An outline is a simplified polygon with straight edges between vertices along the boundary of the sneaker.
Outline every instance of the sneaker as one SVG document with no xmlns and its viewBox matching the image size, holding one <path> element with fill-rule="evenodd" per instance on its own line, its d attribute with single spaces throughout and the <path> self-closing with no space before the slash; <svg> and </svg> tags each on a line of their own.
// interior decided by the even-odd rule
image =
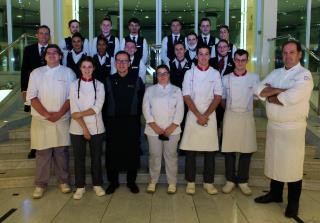
<svg viewBox="0 0 320 223">
<path fill-rule="evenodd" d="M 60 189 L 61 192 L 64 193 L 70 193 L 71 191 L 71 189 L 69 185 L 65 183 L 59 185 Z"/>
<path fill-rule="evenodd" d="M 167 191 L 168 194 L 172 194 L 176 193 L 176 184 L 169 184 Z"/>
<path fill-rule="evenodd" d="M 105 195 L 106 194 L 104 190 L 101 186 L 93 186 L 93 190 L 95 191 L 96 195 L 96 196 L 100 197 Z"/>
<path fill-rule="evenodd" d="M 193 182 L 188 182 L 186 188 L 186 193 L 190 195 L 196 194 L 195 193 L 195 183 Z"/>
<path fill-rule="evenodd" d="M 83 196 L 83 195 L 85 192 L 85 188 L 77 188 L 75 193 L 73 195 L 73 199 L 78 200 L 80 200 Z"/>
<path fill-rule="evenodd" d="M 38 199 L 42 198 L 45 191 L 45 188 L 40 187 L 36 187 L 34 191 L 32 196 L 34 199 Z"/>
<path fill-rule="evenodd" d="M 218 194 L 218 191 L 213 184 L 209 183 L 205 183 L 204 182 L 203 187 L 206 191 L 207 193 L 211 195 Z"/>
<path fill-rule="evenodd" d="M 239 183 L 238 185 L 241 191 L 244 195 L 251 195 L 252 193 L 252 191 L 248 185 L 248 183 Z"/>
<path fill-rule="evenodd" d="M 156 189 L 156 184 L 154 183 L 149 183 L 147 187 L 147 192 L 150 193 L 154 193 Z"/>
<path fill-rule="evenodd" d="M 235 187 L 235 183 L 231 182 L 232 181 L 227 181 L 225 185 L 223 186 L 222 191 L 222 192 L 227 194 L 231 192 Z"/>
</svg>

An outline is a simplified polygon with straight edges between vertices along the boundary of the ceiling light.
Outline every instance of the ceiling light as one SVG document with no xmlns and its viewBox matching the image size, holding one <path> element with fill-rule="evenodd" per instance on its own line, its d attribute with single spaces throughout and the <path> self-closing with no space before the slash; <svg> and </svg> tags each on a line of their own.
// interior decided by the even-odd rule
<svg viewBox="0 0 320 223">
<path fill-rule="evenodd" d="M 146 15 L 145 18 L 148 19 L 149 19 L 149 16 Z"/>
</svg>

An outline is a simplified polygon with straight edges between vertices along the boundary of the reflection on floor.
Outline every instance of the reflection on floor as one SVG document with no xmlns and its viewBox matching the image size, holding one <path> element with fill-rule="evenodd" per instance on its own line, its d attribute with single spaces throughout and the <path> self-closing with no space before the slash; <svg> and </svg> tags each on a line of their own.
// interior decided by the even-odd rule
<svg viewBox="0 0 320 223">
<path fill-rule="evenodd" d="M 99 222 L 122 223 L 223 223 L 249 222 L 252 223 L 275 223 L 296 222 L 295 220 L 284 217 L 283 213 L 286 206 L 286 202 L 279 204 L 274 203 L 270 204 L 258 204 L 254 203 L 253 198 L 263 193 L 266 188 L 253 188 L 253 196 L 245 196 L 237 189 L 230 194 L 207 195 L 199 184 L 197 188 L 195 196 L 186 195 L 184 191 L 184 185 L 179 185 L 177 193 L 169 196 L 166 192 L 166 184 L 159 185 L 155 194 L 147 194 L 145 191 L 146 184 L 139 184 L 141 190 L 139 194 L 131 194 L 125 185 L 121 185 L 119 189 L 112 195 L 101 197 L 96 197 L 89 186 L 82 200 L 73 200 L 71 194 L 66 195 L 59 192 L 57 187 L 49 187 L 42 199 L 34 200 L 31 197 L 33 187 L 2 189 L 0 192 L 0 218 L 12 208 L 18 209 L 2 222 L 19 223 L 25 222 L 36 223 L 56 222 L 71 223 L 92 223 Z M 314 191 L 304 190 L 301 197 L 299 218 L 307 223 L 320 223 L 320 191 Z"/>
</svg>

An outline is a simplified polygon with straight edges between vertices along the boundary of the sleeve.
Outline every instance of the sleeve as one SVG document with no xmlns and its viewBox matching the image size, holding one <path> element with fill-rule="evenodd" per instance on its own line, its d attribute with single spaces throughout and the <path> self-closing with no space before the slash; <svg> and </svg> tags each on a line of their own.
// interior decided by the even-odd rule
<svg viewBox="0 0 320 223">
<path fill-rule="evenodd" d="M 211 58 L 212 58 L 216 57 L 215 52 L 216 54 L 215 49 L 216 45 L 215 44 L 212 48 L 211 53 Z"/>
<path fill-rule="evenodd" d="M 65 66 L 67 66 L 67 59 L 68 51 L 63 51 L 63 55 L 62 64 Z"/>
<path fill-rule="evenodd" d="M 225 76 L 223 76 L 222 81 L 222 99 L 226 99 L 227 97 L 227 89 L 228 88 L 227 84 L 228 86 L 227 77 L 230 77 L 227 75 Z"/>
<path fill-rule="evenodd" d="M 71 114 L 75 112 L 80 112 L 80 110 L 78 106 L 77 105 L 77 87 L 76 87 L 78 83 L 78 80 L 75 81 L 71 84 L 69 93 L 70 105 L 70 110 Z"/>
<path fill-rule="evenodd" d="M 146 66 L 142 60 L 140 60 L 139 71 L 139 75 L 143 82 L 144 84 L 146 80 Z"/>
<path fill-rule="evenodd" d="M 93 38 L 93 39 L 90 44 L 90 50 L 91 56 L 95 55 L 97 52 L 97 44 L 96 46 L 97 42 L 97 37 Z"/>
<path fill-rule="evenodd" d="M 223 92 L 222 85 L 222 83 L 220 75 L 218 71 L 213 71 L 216 73 L 215 77 L 216 75 L 214 82 L 213 91 L 214 95 L 218 95 L 222 96 Z"/>
<path fill-rule="evenodd" d="M 67 86 L 67 91 L 69 94 L 70 90 L 70 87 L 72 83 L 76 80 L 76 76 L 74 72 L 71 70 L 73 69 L 67 68 L 69 71 L 69 82 Z M 67 96 L 67 100 L 70 99 L 70 95 L 68 94 Z"/>
<path fill-rule="evenodd" d="M 114 55 L 114 57 L 119 50 L 120 52 L 120 45 L 119 40 L 116 36 L 115 39 L 115 44 Z"/>
<path fill-rule="evenodd" d="M 162 41 L 161 48 L 161 54 L 160 52 L 161 56 L 161 60 L 165 63 L 169 62 L 169 58 L 167 56 L 167 46 L 168 38 L 166 37 L 164 37 Z"/>
<path fill-rule="evenodd" d="M 21 71 L 21 91 L 26 91 L 28 87 L 29 74 L 28 71 L 29 61 L 29 57 L 27 56 L 28 52 L 28 47 L 27 46 L 24 50 L 23 55 Z"/>
<path fill-rule="evenodd" d="M 191 89 L 190 85 L 192 84 L 190 78 L 192 70 L 194 73 L 194 68 L 193 68 L 189 70 L 185 73 L 185 75 L 182 85 L 182 90 L 183 96 L 189 95 L 190 97 L 191 95 Z"/>
<path fill-rule="evenodd" d="M 66 47 L 65 39 L 64 38 L 59 41 L 59 46 L 63 52 L 64 51 L 67 50 Z"/>
<path fill-rule="evenodd" d="M 303 100 L 309 100 L 310 95 L 314 85 L 313 82 L 311 72 L 307 71 L 297 79 L 293 87 L 281 93 L 277 96 L 278 100 L 285 106 L 290 106 L 298 103 Z"/>
<path fill-rule="evenodd" d="M 91 55 L 90 52 L 89 42 L 88 39 L 85 39 L 83 49 L 85 50 L 83 51 L 87 53 L 87 55 Z"/>
<path fill-rule="evenodd" d="M 145 65 L 147 63 L 148 55 L 148 46 L 146 38 L 144 38 L 143 43 L 143 51 L 142 60 Z"/>
<path fill-rule="evenodd" d="M 266 85 L 267 83 L 271 83 L 273 81 L 275 74 L 276 76 L 276 71 L 274 71 L 272 72 L 263 79 L 265 80 L 263 80 L 258 84 L 257 85 L 255 89 L 255 94 L 260 100 L 265 101 L 266 99 L 265 97 L 261 97 L 260 94 L 263 89 L 267 87 Z"/>
<path fill-rule="evenodd" d="M 232 58 L 234 58 L 234 55 L 237 49 L 237 48 L 233 43 L 232 54 Z"/>
<path fill-rule="evenodd" d="M 27 92 L 26 97 L 26 101 L 30 102 L 32 99 L 38 97 L 38 93 L 39 91 L 37 82 L 36 78 L 36 74 L 37 70 L 35 68 L 35 70 L 31 72 L 28 84 Z"/>
<path fill-rule="evenodd" d="M 149 86 L 149 90 L 148 88 L 145 93 L 143 98 L 142 109 L 143 114 L 146 121 L 146 123 L 150 123 L 155 121 L 154 120 L 151 110 L 150 93 L 151 86 L 150 88 Z"/>
<path fill-rule="evenodd" d="M 114 57 L 111 57 L 111 63 L 110 61 L 111 65 L 110 75 L 112 75 L 116 73 L 115 61 Z"/>
<path fill-rule="evenodd" d="M 95 112 L 97 114 L 101 112 L 102 110 L 103 105 L 105 100 L 105 90 L 104 86 L 101 82 L 97 81 L 96 82 L 97 87 L 96 90 L 96 101 L 92 108 Z"/>
<path fill-rule="evenodd" d="M 123 50 L 124 50 L 125 46 L 125 40 L 123 37 L 122 40 L 120 42 L 120 49 Z"/>
<path fill-rule="evenodd" d="M 260 80 L 259 75 L 255 74 L 255 77 L 253 85 L 254 92 L 255 92 L 260 82 Z M 259 100 L 259 99 L 255 94 L 253 98 L 255 100 Z"/>
<path fill-rule="evenodd" d="M 182 93 L 180 89 L 176 89 L 178 90 L 175 92 L 177 100 L 177 104 L 176 109 L 173 120 L 173 123 L 177 125 L 180 125 L 183 119 L 184 115 L 184 103 Z"/>
</svg>

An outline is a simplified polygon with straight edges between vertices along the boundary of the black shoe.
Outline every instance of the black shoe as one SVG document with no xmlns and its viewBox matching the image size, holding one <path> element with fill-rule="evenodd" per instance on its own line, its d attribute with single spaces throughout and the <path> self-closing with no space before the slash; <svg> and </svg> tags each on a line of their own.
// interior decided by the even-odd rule
<svg viewBox="0 0 320 223">
<path fill-rule="evenodd" d="M 36 156 L 36 150 L 35 149 L 31 149 L 29 153 L 28 154 L 27 158 L 30 159 L 34 159 Z"/>
<path fill-rule="evenodd" d="M 290 203 L 290 204 L 288 203 L 285 213 L 285 216 L 289 218 L 293 218 L 297 216 L 298 215 L 299 203 Z"/>
<path fill-rule="evenodd" d="M 132 193 L 139 193 L 139 189 L 137 185 L 135 184 L 137 183 L 128 183 L 127 186 L 130 190 Z"/>
<path fill-rule="evenodd" d="M 110 183 L 110 184 L 107 188 L 105 192 L 107 193 L 105 194 L 110 194 L 114 193 L 117 188 L 119 187 L 119 183 Z"/>
<path fill-rule="evenodd" d="M 266 194 L 256 198 L 253 200 L 257 203 L 269 203 L 274 202 L 279 203 L 283 201 L 282 198 L 274 198 L 270 192 Z"/>
</svg>

